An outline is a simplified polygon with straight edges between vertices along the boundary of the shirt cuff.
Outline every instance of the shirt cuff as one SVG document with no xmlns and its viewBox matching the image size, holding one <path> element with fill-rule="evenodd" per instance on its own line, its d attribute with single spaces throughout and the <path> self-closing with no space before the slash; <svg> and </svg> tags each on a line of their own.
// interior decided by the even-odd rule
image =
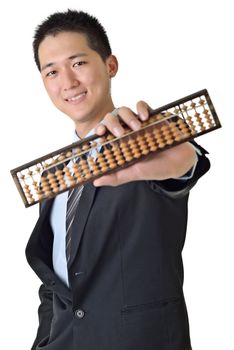
<svg viewBox="0 0 234 350">
<path fill-rule="evenodd" d="M 186 181 L 191 179 L 193 176 L 197 165 L 198 159 L 198 155 L 202 155 L 201 151 L 195 146 L 192 144 L 191 144 L 195 150 L 196 152 L 196 160 L 193 166 L 187 173 L 180 177 L 174 178 L 172 179 Z"/>
</svg>

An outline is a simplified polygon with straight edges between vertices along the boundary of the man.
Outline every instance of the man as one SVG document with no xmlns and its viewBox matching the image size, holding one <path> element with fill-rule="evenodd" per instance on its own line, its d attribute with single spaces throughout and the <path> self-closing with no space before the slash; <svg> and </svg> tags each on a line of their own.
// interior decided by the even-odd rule
<svg viewBox="0 0 234 350">
<path fill-rule="evenodd" d="M 95 349 L 106 350 L 191 350 L 187 315 L 183 292 L 183 268 L 181 254 L 185 238 L 187 218 L 187 204 L 189 192 L 196 182 L 209 168 L 209 162 L 200 146 L 185 143 L 110 175 L 104 176 L 84 186 L 80 192 L 72 227 L 69 261 L 66 256 L 66 214 L 70 195 L 66 192 L 43 203 L 39 219 L 27 246 L 26 253 L 29 263 L 42 281 L 40 289 L 39 326 L 37 336 L 32 349 L 59 350 L 91 350 Z M 118 62 L 111 50 L 105 31 L 97 19 L 85 13 L 68 10 L 64 13 L 56 13 L 50 16 L 37 28 L 34 39 L 34 56 L 48 94 L 55 106 L 74 121 L 77 140 L 95 132 L 101 136 L 107 129 L 116 136 L 122 136 L 125 124 L 135 131 L 139 129 L 142 121 L 147 119 L 150 108 L 143 100 L 137 103 L 137 115 L 127 107 L 115 108 L 110 91 L 111 79 L 117 74 Z"/>
</svg>

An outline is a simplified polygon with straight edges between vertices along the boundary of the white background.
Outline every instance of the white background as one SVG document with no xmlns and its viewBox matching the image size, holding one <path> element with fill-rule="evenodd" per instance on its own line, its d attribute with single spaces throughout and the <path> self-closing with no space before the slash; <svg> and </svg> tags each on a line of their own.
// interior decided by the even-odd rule
<svg viewBox="0 0 234 350">
<path fill-rule="evenodd" d="M 185 279 L 184 287 L 190 319 L 192 344 L 195 350 L 207 350 L 234 349 L 233 330 L 234 299 L 233 266 L 233 215 L 232 211 L 233 185 L 232 179 L 233 119 L 233 53 L 234 15 L 230 1 L 188 1 L 153 0 L 137 1 L 84 0 L 28 1 L 4 1 L 0 6 L 1 62 L 0 66 L 1 126 L 1 170 L 0 174 L 1 216 L 1 252 L 0 256 L 1 282 L 1 348 L 25 350 L 30 348 L 36 332 L 38 299 L 37 292 L 40 282 L 26 263 L 24 249 L 38 216 L 38 205 L 25 209 L 11 177 L 10 170 L 71 142 L 73 126 L 70 120 L 54 108 L 45 93 L 33 59 L 31 45 L 34 28 L 50 13 L 71 8 L 81 9 L 97 16 L 107 30 L 114 52 L 119 59 L 119 73 L 113 81 L 113 98 L 117 106 L 126 105 L 133 108 L 138 99 L 143 99 L 155 108 L 204 88 L 208 89 L 221 121 L 223 128 L 201 137 L 197 141 L 209 150 L 212 167 L 209 173 L 203 177 L 192 191 L 190 196 L 188 233 L 184 251 Z"/>
</svg>

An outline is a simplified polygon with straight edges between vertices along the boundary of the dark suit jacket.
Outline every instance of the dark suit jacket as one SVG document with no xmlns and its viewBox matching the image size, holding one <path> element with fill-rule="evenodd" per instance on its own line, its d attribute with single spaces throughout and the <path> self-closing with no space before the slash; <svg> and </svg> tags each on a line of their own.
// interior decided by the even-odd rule
<svg viewBox="0 0 234 350">
<path fill-rule="evenodd" d="M 32 349 L 61 350 L 191 350 L 188 320 L 183 294 L 183 267 L 181 255 L 185 239 L 187 220 L 187 203 L 190 190 L 196 182 L 209 168 L 209 162 L 203 153 L 199 160 L 193 179 L 183 182 L 177 180 L 133 182 L 116 187 L 107 187 L 95 188 L 91 183 L 85 186 L 73 226 L 71 259 L 69 266 L 70 289 L 63 284 L 53 271 L 52 258 L 53 235 L 50 223 L 50 210 L 53 200 L 44 203 L 40 216 L 26 248 L 26 253 L 28 261 L 43 283 L 40 289 L 39 326 L 37 336 Z"/>
</svg>

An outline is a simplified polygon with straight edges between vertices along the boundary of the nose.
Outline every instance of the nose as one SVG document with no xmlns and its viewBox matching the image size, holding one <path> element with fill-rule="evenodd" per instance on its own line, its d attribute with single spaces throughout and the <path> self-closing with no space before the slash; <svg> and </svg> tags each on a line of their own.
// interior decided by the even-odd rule
<svg viewBox="0 0 234 350">
<path fill-rule="evenodd" d="M 64 91 L 67 91 L 72 89 L 76 87 L 80 84 L 76 76 L 72 70 L 66 69 L 63 73 L 61 77 L 62 79 L 63 87 Z"/>
</svg>

